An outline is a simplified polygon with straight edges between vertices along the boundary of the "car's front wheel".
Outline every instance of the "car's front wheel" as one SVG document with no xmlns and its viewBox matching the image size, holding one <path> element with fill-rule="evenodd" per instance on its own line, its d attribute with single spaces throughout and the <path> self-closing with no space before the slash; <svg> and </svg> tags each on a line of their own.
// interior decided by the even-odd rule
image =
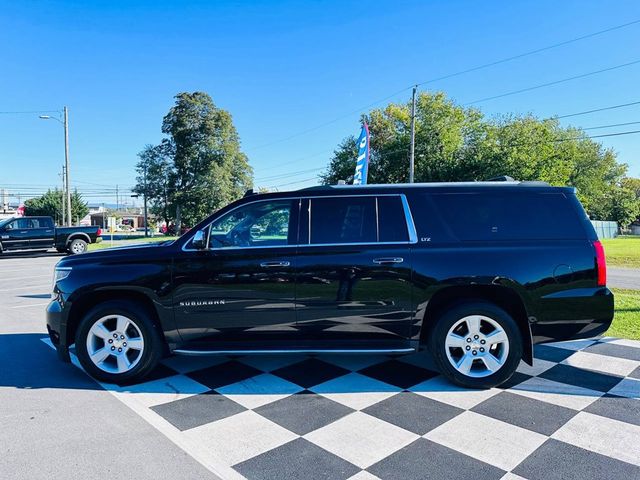
<svg viewBox="0 0 640 480">
<path fill-rule="evenodd" d="M 98 305 L 83 318 L 76 332 L 75 340 L 77 356 L 84 369 L 93 377 L 104 382 L 122 384 L 137 382 L 153 370 L 160 358 L 163 350 L 162 339 L 149 313 L 144 309 L 130 301 L 109 301 Z"/>
<path fill-rule="evenodd" d="M 474 301 L 459 304 L 441 314 L 434 327 L 430 339 L 430 350 L 441 372 L 451 381 L 462 386 L 476 388 L 490 388 L 501 384 L 510 378 L 516 370 L 522 356 L 522 337 L 517 324 L 509 314 L 494 304 L 482 301 Z"/>
</svg>

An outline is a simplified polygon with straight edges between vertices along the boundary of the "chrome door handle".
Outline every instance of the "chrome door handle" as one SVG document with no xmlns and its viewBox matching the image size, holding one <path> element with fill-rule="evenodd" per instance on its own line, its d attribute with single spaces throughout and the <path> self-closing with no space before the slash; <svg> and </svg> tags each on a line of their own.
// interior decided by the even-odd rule
<svg viewBox="0 0 640 480">
<path fill-rule="evenodd" d="M 260 266 L 265 268 L 276 267 L 286 267 L 290 265 L 290 261 L 275 261 L 273 262 L 266 262 L 260 263 Z"/>
<path fill-rule="evenodd" d="M 403 262 L 403 258 L 399 257 L 386 257 L 382 258 L 377 258 L 373 259 L 373 263 L 380 264 L 392 264 L 401 263 Z"/>
</svg>

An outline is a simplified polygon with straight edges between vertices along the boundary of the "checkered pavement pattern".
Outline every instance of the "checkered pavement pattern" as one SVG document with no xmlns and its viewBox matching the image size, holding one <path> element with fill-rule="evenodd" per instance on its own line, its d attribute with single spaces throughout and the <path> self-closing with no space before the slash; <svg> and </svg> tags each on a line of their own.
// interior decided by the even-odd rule
<svg viewBox="0 0 640 480">
<path fill-rule="evenodd" d="M 455 387 L 438 374 L 426 352 L 401 357 L 367 355 L 192 357 L 167 358 L 147 382 L 129 387 L 113 387 L 119 394 L 143 406 L 148 421 L 166 423 L 202 456 L 209 456 L 212 464 L 223 465 L 238 478 L 257 479 L 494 479 L 640 479 L 640 342 L 611 338 L 601 338 L 535 346 L 535 366 L 521 365 L 507 385 L 487 390 L 471 390 Z"/>
</svg>

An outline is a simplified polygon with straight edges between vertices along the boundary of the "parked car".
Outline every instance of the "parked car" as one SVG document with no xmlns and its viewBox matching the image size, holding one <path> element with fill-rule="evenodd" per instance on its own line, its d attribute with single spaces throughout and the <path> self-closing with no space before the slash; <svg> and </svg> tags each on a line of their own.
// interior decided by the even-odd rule
<svg viewBox="0 0 640 480">
<path fill-rule="evenodd" d="M 55 227 L 52 217 L 31 216 L 5 219 L 0 221 L 0 253 L 15 250 L 45 250 L 54 248 L 59 252 L 67 252 L 71 254 L 84 253 L 87 249 L 88 244 L 101 241 L 101 229 L 97 226 L 87 226 Z"/>
<path fill-rule="evenodd" d="M 61 359 L 69 360 L 68 346 L 75 343 L 77 356 L 85 369 L 98 380 L 123 383 L 142 380 L 166 353 L 200 355 L 269 352 L 318 352 L 406 354 L 427 346 L 443 374 L 458 385 L 481 388 L 496 386 L 510 378 L 521 360 L 532 364 L 534 343 L 591 337 L 605 332 L 613 319 L 614 297 L 606 286 L 605 254 L 573 188 L 551 187 L 543 182 L 491 182 L 317 187 L 290 192 L 250 195 L 221 209 L 174 242 L 97 252 L 63 259 L 56 265 L 53 298 L 47 309 L 48 331 Z"/>
</svg>

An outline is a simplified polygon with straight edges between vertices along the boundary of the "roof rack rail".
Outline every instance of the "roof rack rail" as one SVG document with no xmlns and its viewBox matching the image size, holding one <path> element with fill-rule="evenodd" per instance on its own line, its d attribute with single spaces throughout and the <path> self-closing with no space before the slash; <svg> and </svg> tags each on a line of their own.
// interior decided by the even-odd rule
<svg viewBox="0 0 640 480">
<path fill-rule="evenodd" d="M 505 175 L 501 175 L 503 176 L 499 176 L 493 177 L 485 181 L 491 182 L 506 181 L 512 182 L 516 180 L 513 177 Z"/>
</svg>

